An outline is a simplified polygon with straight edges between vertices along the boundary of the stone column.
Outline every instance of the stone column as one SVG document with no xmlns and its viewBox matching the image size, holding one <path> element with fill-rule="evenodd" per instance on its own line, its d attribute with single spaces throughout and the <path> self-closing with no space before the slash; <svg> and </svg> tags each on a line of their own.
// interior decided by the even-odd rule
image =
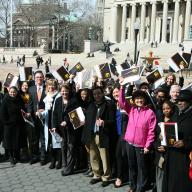
<svg viewBox="0 0 192 192">
<path fill-rule="evenodd" d="M 125 42 L 125 33 L 126 27 L 127 13 L 127 4 L 123 4 L 122 6 L 123 6 L 122 18 L 122 22 L 121 37 L 121 41 L 122 43 Z"/>
<path fill-rule="evenodd" d="M 185 19 L 185 23 L 184 36 L 184 40 L 188 39 L 189 27 L 190 23 L 191 11 L 191 0 L 186 0 L 186 8 Z"/>
<path fill-rule="evenodd" d="M 137 4 L 133 3 L 130 5 L 132 6 L 131 17 L 131 41 L 134 41 L 135 39 L 135 35 L 134 26 L 136 19 L 136 5 Z"/>
<path fill-rule="evenodd" d="M 140 37 L 140 43 L 143 43 L 144 41 L 145 27 L 146 12 L 146 3 L 144 2 L 142 3 L 141 4 L 141 22 Z"/>
<path fill-rule="evenodd" d="M 113 5 L 113 7 L 111 9 L 112 16 L 111 21 L 111 28 L 110 32 L 111 38 L 111 42 L 116 43 L 117 41 L 117 6 L 119 5 Z"/>
<path fill-rule="evenodd" d="M 175 4 L 174 17 L 173 32 L 173 39 L 172 43 L 177 43 L 178 41 L 178 35 L 179 21 L 179 15 L 180 3 L 179 5 L 180 1 L 181 0 L 174 0 Z"/>
<path fill-rule="evenodd" d="M 52 29 L 52 49 L 56 48 L 55 47 L 55 28 L 53 24 Z"/>
<path fill-rule="evenodd" d="M 156 1 L 153 1 L 151 2 L 152 6 L 151 20 L 151 24 L 150 28 L 151 26 L 151 31 L 150 42 L 154 42 L 155 40 L 155 32 L 156 18 Z"/>
<path fill-rule="evenodd" d="M 167 23 L 168 9 L 168 0 L 164 0 L 163 3 L 163 17 L 162 32 L 162 38 L 161 43 L 167 43 L 166 37 L 167 35 Z"/>
</svg>

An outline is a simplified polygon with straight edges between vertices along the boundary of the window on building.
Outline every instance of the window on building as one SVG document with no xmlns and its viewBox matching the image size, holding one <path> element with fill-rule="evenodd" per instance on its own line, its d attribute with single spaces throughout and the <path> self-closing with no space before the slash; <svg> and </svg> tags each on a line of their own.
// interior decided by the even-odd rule
<svg viewBox="0 0 192 192">
<path fill-rule="evenodd" d="M 126 27 L 125 35 L 125 39 L 128 39 L 128 35 L 129 29 L 130 28 Z"/>
<path fill-rule="evenodd" d="M 168 6 L 168 10 L 170 10 L 174 11 L 175 5 L 175 3 L 169 3 Z"/>
</svg>

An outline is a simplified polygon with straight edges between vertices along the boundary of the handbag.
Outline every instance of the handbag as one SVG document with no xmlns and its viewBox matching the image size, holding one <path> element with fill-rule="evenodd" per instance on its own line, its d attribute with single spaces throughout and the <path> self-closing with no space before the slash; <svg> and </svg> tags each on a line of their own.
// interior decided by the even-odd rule
<svg viewBox="0 0 192 192">
<path fill-rule="evenodd" d="M 192 182 L 192 150 L 189 155 L 190 161 L 189 174 L 189 178 Z"/>
</svg>

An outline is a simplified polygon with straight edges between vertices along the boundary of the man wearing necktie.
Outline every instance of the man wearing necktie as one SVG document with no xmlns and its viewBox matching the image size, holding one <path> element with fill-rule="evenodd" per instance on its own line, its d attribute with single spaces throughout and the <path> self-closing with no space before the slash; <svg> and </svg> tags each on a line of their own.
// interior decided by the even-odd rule
<svg viewBox="0 0 192 192">
<path fill-rule="evenodd" d="M 31 99 L 29 109 L 29 113 L 30 111 L 33 115 L 35 124 L 35 128 L 33 132 L 33 141 L 34 139 L 33 146 L 34 144 L 31 154 L 32 152 L 31 164 L 36 163 L 39 159 L 39 152 L 40 152 L 40 161 L 41 165 L 45 165 L 46 163 L 45 143 L 44 133 L 43 128 L 44 127 L 43 122 L 38 116 L 39 112 L 43 112 L 45 107 L 43 100 L 45 97 L 46 96 L 45 91 L 44 79 L 44 75 L 42 71 L 36 71 L 34 75 L 35 81 L 35 85 L 31 87 L 30 86 L 29 92 L 31 96 Z M 40 151 L 39 150 L 39 140 L 41 145 Z"/>
</svg>

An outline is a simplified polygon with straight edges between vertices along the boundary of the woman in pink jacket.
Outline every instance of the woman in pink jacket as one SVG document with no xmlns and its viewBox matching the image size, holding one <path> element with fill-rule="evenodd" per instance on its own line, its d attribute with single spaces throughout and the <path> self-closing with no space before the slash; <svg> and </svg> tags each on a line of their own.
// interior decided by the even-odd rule
<svg viewBox="0 0 192 192">
<path fill-rule="evenodd" d="M 154 112 L 149 108 L 145 104 L 147 97 L 146 93 L 142 91 L 138 90 L 132 93 L 132 98 L 135 105 L 133 106 L 128 103 L 125 98 L 124 93 L 124 89 L 121 85 L 119 100 L 119 104 L 128 114 L 129 119 L 125 135 L 125 139 L 128 143 L 127 147 L 128 155 L 129 170 L 130 188 L 127 192 L 142 192 L 146 191 L 149 184 L 149 179 L 148 175 L 149 167 L 149 162 L 146 160 L 149 158 L 147 154 L 150 152 L 150 148 L 153 142 L 155 137 L 156 117 Z"/>
</svg>

